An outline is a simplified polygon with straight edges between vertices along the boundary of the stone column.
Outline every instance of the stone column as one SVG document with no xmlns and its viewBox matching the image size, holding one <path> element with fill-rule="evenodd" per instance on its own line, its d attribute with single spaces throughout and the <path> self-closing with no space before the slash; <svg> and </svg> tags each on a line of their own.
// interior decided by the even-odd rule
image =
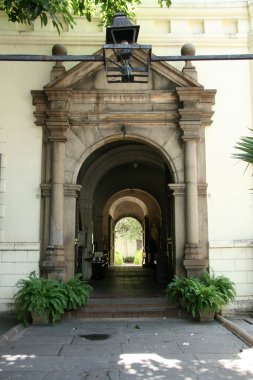
<svg viewBox="0 0 253 380">
<path fill-rule="evenodd" d="M 66 253 L 65 252 L 66 258 L 65 256 L 66 264 L 66 279 L 71 278 L 75 273 L 75 266 L 77 258 L 77 253 L 78 247 L 76 239 L 78 230 L 77 229 L 77 217 L 76 212 L 78 212 L 76 202 L 81 190 L 82 186 L 77 184 L 78 185 L 72 184 L 65 184 L 64 187 L 64 246 Z"/>
<path fill-rule="evenodd" d="M 185 173 L 186 195 L 186 219 L 187 223 L 186 236 L 186 241 L 190 244 L 194 244 L 198 243 L 199 239 L 198 218 L 198 200 L 197 177 L 197 171 L 196 148 L 196 142 L 195 137 L 191 138 L 184 136 L 183 138 L 185 145 L 184 153 L 185 155 Z"/>
<path fill-rule="evenodd" d="M 198 107 L 198 103 L 201 96 L 202 88 L 183 88 L 177 90 L 183 105 L 183 108 L 178 110 L 181 116 L 180 126 L 184 133 L 182 138 L 184 142 L 184 159 L 185 163 L 184 167 L 185 173 L 185 231 L 186 235 L 184 267 L 185 267 L 188 276 L 197 276 L 201 274 L 208 264 L 208 260 L 203 257 L 203 251 L 200 244 L 199 229 L 199 215 L 198 192 L 198 173 L 197 150 L 197 145 L 199 141 L 199 131 L 202 126 L 201 116 Z"/>
<path fill-rule="evenodd" d="M 183 139 L 185 146 L 185 175 L 186 197 L 185 209 L 186 231 L 185 257 L 184 264 L 188 276 L 197 276 L 201 274 L 208 264 L 206 259 L 203 258 L 203 254 L 199 236 L 199 214 L 198 193 L 197 170 L 197 145 L 196 132 L 192 135 L 184 124 L 184 134 Z M 198 129 L 199 125 L 196 122 L 194 128 Z"/>
<path fill-rule="evenodd" d="M 173 191 L 174 203 L 174 228 L 175 250 L 174 261 L 175 259 L 174 266 L 174 274 L 177 276 L 185 276 L 185 269 L 183 265 L 184 257 L 185 241 L 185 225 L 184 221 L 185 217 L 185 184 L 178 183 L 168 184 L 169 190 Z"/>
<path fill-rule="evenodd" d="M 51 101 L 51 109 L 47 111 L 47 117 L 46 126 L 50 133 L 49 139 L 51 146 L 51 189 L 50 206 L 49 229 L 49 243 L 47 248 L 43 265 L 47 273 L 49 278 L 64 278 L 65 274 L 66 261 L 64 247 L 64 168 L 65 154 L 66 132 L 69 128 L 68 115 L 69 100 L 71 95 L 71 91 L 58 91 L 54 89 L 48 89 L 46 91 L 49 101 Z"/>
</svg>

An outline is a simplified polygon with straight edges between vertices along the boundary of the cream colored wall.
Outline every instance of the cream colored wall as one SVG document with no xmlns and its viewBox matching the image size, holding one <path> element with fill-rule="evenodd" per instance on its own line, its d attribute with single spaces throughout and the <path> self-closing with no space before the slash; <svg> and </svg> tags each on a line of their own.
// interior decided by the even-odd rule
<svg viewBox="0 0 253 380">
<path fill-rule="evenodd" d="M 251 169 L 245 172 L 245 165 L 232 159 L 233 147 L 240 136 L 248 133 L 248 128 L 252 128 L 252 63 L 245 61 L 225 62 L 196 62 L 199 80 L 206 88 L 217 89 L 215 112 L 212 126 L 206 128 L 206 136 L 210 261 L 211 267 L 218 273 L 224 273 L 237 282 L 238 300 L 253 302 L 253 232 L 252 194 L 248 189 L 253 188 Z M 13 293 L 15 280 L 27 274 L 33 269 L 38 270 L 41 160 L 41 128 L 34 126 L 30 90 L 41 89 L 49 80 L 51 63 L 0 62 L 0 148 L 2 153 L 0 187 L 0 242 L 14 244 L 11 249 L 1 246 L 0 265 L 2 270 L 0 287 L 2 310 Z M 191 42 L 196 46 L 197 54 L 235 54 L 252 52 L 252 1 L 184 1 L 174 0 L 171 9 L 159 8 L 155 0 L 147 0 L 137 11 L 137 23 L 141 26 L 139 42 L 152 44 L 154 53 L 160 55 L 179 55 L 181 47 L 185 42 Z M 97 26 L 97 20 L 90 24 L 77 17 L 75 30 L 66 30 L 59 36 L 50 24 L 41 30 L 39 20 L 31 27 L 9 23 L 3 14 L 0 18 L 0 54 L 13 53 L 50 54 L 52 46 L 57 43 L 64 43 L 70 54 L 92 54 L 104 44 L 105 29 Z M 24 243 L 35 244 L 36 249 L 27 251 L 20 248 Z M 16 273 L 11 282 L 6 283 L 2 275 Z M 178 68 L 182 68 L 183 63 L 173 63 Z M 244 259 L 245 269 L 239 268 Z M 65 64 L 67 68 L 75 64 Z"/>
<path fill-rule="evenodd" d="M 0 148 L 3 155 L 1 173 L 0 208 L 1 212 L 0 237 L 0 311 L 8 310 L 8 304 L 12 302 L 16 282 L 19 278 L 23 278 L 33 270 L 39 271 L 40 233 L 40 190 L 42 130 L 35 126 L 32 111 L 30 89 L 42 86 L 48 78 L 42 63 L 36 67 L 30 63 L 7 63 L 0 62 L 0 113 L 1 139 Z"/>
</svg>

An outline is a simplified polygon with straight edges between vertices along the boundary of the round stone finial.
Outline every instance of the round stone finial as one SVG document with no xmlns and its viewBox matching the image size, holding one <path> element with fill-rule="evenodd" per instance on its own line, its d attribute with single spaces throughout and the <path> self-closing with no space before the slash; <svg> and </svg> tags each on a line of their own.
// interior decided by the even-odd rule
<svg viewBox="0 0 253 380">
<path fill-rule="evenodd" d="M 60 44 L 55 44 L 52 49 L 52 54 L 55 55 L 67 55 L 67 50 L 65 46 Z"/>
<path fill-rule="evenodd" d="M 195 46 L 194 45 L 190 43 L 187 43 L 183 45 L 181 49 L 181 55 L 184 56 L 188 56 L 186 55 L 193 56 L 194 56 L 196 52 Z"/>
</svg>

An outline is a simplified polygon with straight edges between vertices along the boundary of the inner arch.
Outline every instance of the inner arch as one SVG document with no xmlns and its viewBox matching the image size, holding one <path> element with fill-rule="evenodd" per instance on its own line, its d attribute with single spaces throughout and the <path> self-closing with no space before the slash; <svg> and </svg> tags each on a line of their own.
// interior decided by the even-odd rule
<svg viewBox="0 0 253 380">
<path fill-rule="evenodd" d="M 78 178 L 78 182 L 82 187 L 79 203 L 80 227 L 79 234 L 84 237 L 80 241 L 84 242 L 81 249 L 87 256 L 95 252 L 108 252 L 110 266 L 114 264 L 114 228 L 118 220 L 126 216 L 135 218 L 141 223 L 143 230 L 143 251 L 147 251 L 150 238 L 156 239 L 157 253 L 157 278 L 166 280 L 173 275 L 173 258 L 168 256 L 167 247 L 168 236 L 172 237 L 173 229 L 170 222 L 173 217 L 173 210 L 168 200 L 169 196 L 168 183 L 174 182 L 170 166 L 161 153 L 150 145 L 134 141 L 122 141 L 106 144 L 88 157 L 81 167 Z M 92 275 L 92 269 L 82 268 L 85 280 Z"/>
</svg>

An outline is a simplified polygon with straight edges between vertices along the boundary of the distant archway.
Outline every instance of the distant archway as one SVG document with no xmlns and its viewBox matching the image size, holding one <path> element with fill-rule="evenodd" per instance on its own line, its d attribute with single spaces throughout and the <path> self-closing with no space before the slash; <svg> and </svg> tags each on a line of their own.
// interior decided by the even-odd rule
<svg viewBox="0 0 253 380">
<path fill-rule="evenodd" d="M 136 218 L 132 217 L 123 217 L 116 222 L 114 229 L 114 265 L 142 265 L 143 263 L 144 252 L 143 237 L 143 233 L 142 224 Z"/>
</svg>

